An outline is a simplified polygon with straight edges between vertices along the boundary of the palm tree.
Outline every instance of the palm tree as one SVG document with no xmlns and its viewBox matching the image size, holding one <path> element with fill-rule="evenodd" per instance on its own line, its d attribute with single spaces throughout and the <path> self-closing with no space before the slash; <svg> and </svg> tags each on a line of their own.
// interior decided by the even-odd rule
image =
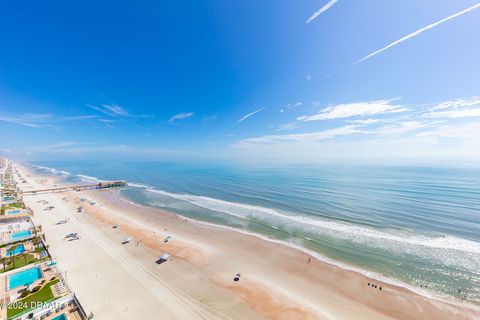
<svg viewBox="0 0 480 320">
<path fill-rule="evenodd" d="M 40 240 L 38 236 L 35 235 L 33 239 L 32 237 L 32 242 L 35 247 L 39 244 Z"/>
<path fill-rule="evenodd" d="M 3 271 L 4 273 L 6 269 L 6 265 L 8 264 L 8 258 L 4 257 L 0 259 L 0 263 L 1 263 L 3 267 Z"/>
<path fill-rule="evenodd" d="M 13 260 L 11 257 L 6 257 L 7 263 L 7 267 L 12 264 Z"/>
<path fill-rule="evenodd" d="M 24 252 L 19 255 L 20 256 L 24 258 L 24 265 L 28 264 L 27 263 L 26 261 L 28 256 L 28 253 Z"/>
<path fill-rule="evenodd" d="M 15 245 L 13 245 L 8 249 L 10 252 L 10 256 L 13 262 L 14 269 L 16 268 L 15 263 L 15 259 L 13 254 L 18 246 L 14 244 Z"/>
<path fill-rule="evenodd" d="M 34 239 L 35 238 L 37 238 L 38 232 L 38 230 L 36 226 L 33 230 Z"/>
</svg>

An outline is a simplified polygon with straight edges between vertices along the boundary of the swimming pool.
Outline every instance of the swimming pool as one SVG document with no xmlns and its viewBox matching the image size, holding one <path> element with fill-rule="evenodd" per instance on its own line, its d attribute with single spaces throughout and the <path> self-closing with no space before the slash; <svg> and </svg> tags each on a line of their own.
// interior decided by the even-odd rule
<svg viewBox="0 0 480 320">
<path fill-rule="evenodd" d="M 34 268 L 31 268 L 11 275 L 10 277 L 9 275 L 9 289 L 13 289 L 22 286 L 30 285 L 31 284 L 42 277 L 42 273 L 39 266 Z"/>
<path fill-rule="evenodd" d="M 65 314 L 63 312 L 61 315 L 57 316 L 51 320 L 67 320 L 67 318 Z"/>
<path fill-rule="evenodd" d="M 17 255 L 24 252 L 25 250 L 25 249 L 24 245 L 19 245 L 21 246 L 17 246 L 13 251 L 11 249 L 7 249 L 6 252 L 6 256 L 9 257 L 13 255 Z"/>
<path fill-rule="evenodd" d="M 11 235 L 11 239 L 14 241 L 16 241 L 30 237 L 31 233 L 31 231 L 30 230 L 26 230 L 24 231 L 16 232 L 12 234 Z"/>
</svg>

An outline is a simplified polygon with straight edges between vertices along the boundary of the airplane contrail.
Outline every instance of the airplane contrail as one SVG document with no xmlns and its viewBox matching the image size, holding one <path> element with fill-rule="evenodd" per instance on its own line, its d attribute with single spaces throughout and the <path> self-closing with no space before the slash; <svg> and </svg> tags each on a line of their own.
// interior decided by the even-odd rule
<svg viewBox="0 0 480 320">
<path fill-rule="evenodd" d="M 318 17 L 318 16 L 326 11 L 334 5 L 339 0 L 332 0 L 330 1 L 317 11 L 306 21 L 306 24 L 310 23 L 312 21 Z"/>
<path fill-rule="evenodd" d="M 441 24 L 469 12 L 474 10 L 480 7 L 480 3 L 477 4 L 457 13 L 443 19 L 428 25 L 395 41 L 384 47 L 367 55 L 361 59 L 352 64 L 355 65 L 364 61 L 388 49 L 420 34 Z"/>
</svg>

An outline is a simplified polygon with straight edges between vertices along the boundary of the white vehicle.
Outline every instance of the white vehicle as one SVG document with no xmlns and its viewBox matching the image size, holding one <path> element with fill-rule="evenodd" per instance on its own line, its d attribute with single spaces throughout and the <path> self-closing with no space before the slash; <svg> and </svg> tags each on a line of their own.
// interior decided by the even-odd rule
<svg viewBox="0 0 480 320">
<path fill-rule="evenodd" d="M 75 236 L 71 237 L 70 238 L 68 241 L 72 241 L 80 239 L 80 237 L 77 233 Z"/>
<path fill-rule="evenodd" d="M 127 237 L 123 240 L 122 244 L 127 244 L 133 239 L 131 237 Z"/>
<path fill-rule="evenodd" d="M 161 264 L 168 261 L 170 257 L 170 254 L 166 253 L 161 256 L 160 257 L 156 262 L 157 264 Z"/>
</svg>

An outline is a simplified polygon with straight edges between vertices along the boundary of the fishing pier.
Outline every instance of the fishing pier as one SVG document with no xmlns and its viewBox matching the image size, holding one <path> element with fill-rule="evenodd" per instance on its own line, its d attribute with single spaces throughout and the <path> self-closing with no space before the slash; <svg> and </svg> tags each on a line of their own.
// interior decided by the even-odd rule
<svg viewBox="0 0 480 320">
<path fill-rule="evenodd" d="M 127 181 L 105 181 L 100 183 L 90 184 L 77 185 L 65 186 L 61 186 L 50 188 L 30 190 L 19 190 L 19 193 L 21 196 L 32 195 L 47 193 L 56 193 L 74 191 L 94 190 L 99 189 L 114 188 L 127 186 Z"/>
</svg>

